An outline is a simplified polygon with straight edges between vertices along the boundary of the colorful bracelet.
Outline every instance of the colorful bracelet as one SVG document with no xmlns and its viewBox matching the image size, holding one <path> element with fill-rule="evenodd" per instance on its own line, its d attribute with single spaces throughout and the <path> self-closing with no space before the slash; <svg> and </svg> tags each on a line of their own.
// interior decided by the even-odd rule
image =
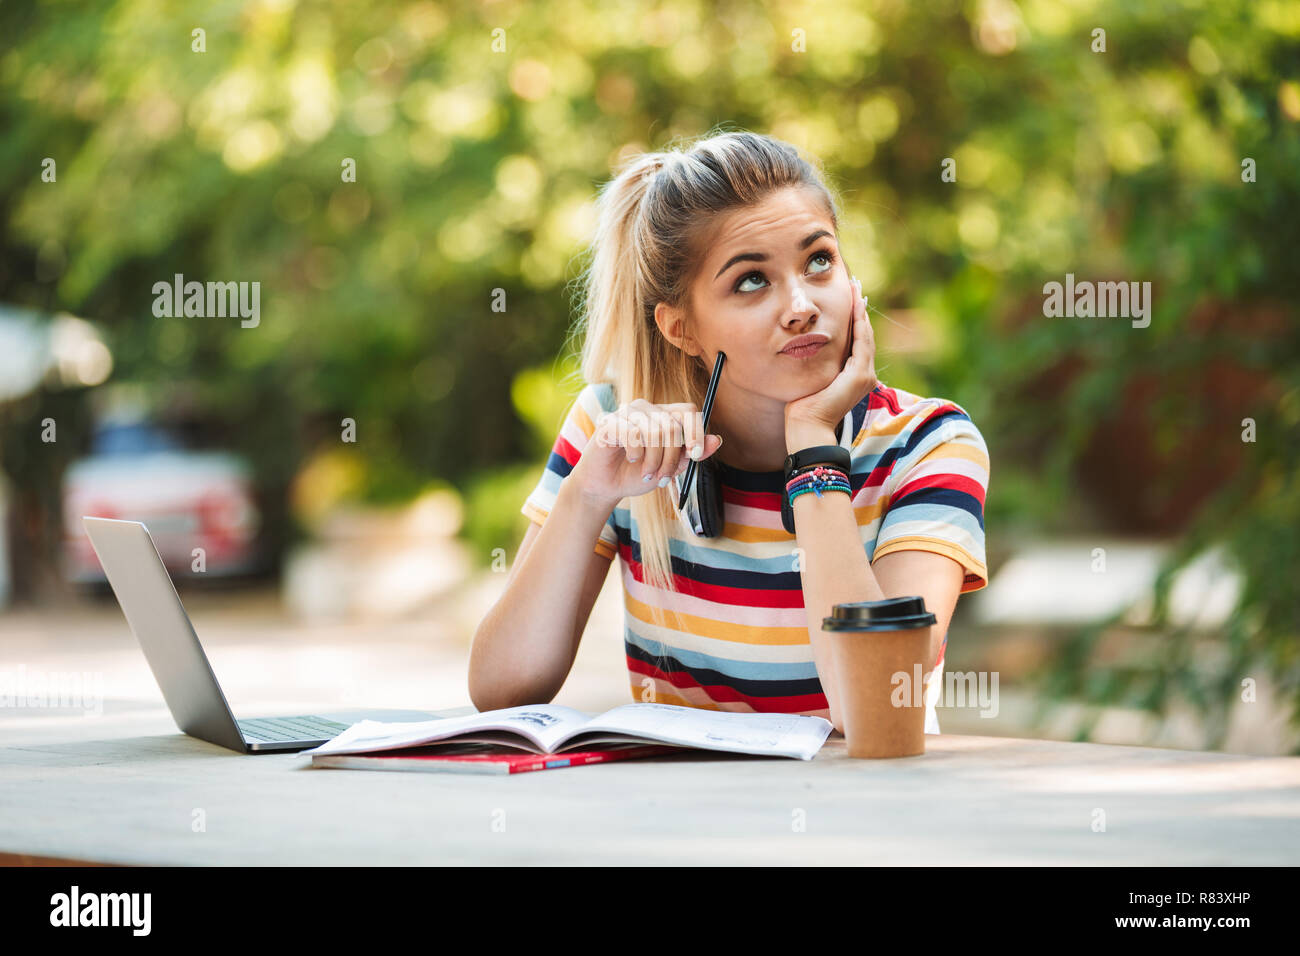
<svg viewBox="0 0 1300 956">
<path fill-rule="evenodd" d="M 843 491 L 851 495 L 851 486 L 846 473 L 835 466 L 818 465 L 802 471 L 787 483 L 786 492 L 791 505 L 799 495 L 812 491 L 820 498 L 825 490 Z"/>
<path fill-rule="evenodd" d="M 808 466 L 793 473 L 791 478 L 787 483 L 787 490 L 809 484 L 837 481 L 848 483 L 848 476 L 844 470 L 834 465 L 821 464 L 821 465 Z"/>
<path fill-rule="evenodd" d="M 836 483 L 822 487 L 806 487 L 790 493 L 789 497 L 792 507 L 794 501 L 801 495 L 811 491 L 815 491 L 818 497 L 822 497 L 822 493 L 827 490 L 836 491 L 842 491 L 847 494 L 851 494 L 851 489 L 848 485 Z"/>
</svg>

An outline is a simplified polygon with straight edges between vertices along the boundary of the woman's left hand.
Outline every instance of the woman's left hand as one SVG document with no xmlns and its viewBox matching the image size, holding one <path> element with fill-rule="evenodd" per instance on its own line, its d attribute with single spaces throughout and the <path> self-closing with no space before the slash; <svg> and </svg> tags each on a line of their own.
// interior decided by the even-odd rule
<svg viewBox="0 0 1300 956">
<path fill-rule="evenodd" d="M 873 330 L 867 317 L 867 299 L 862 296 L 860 282 L 853 277 L 852 282 L 857 293 L 851 319 L 848 344 L 850 352 L 840 372 L 831 383 L 821 390 L 786 404 L 785 416 L 787 435 L 793 430 L 819 431 L 823 428 L 834 429 L 849 411 L 878 384 L 875 367 L 875 347 Z"/>
</svg>

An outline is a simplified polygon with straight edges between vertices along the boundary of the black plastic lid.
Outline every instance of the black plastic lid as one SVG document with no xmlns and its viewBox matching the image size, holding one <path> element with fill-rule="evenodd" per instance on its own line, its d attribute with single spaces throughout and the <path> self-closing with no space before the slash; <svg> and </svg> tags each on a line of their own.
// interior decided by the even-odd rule
<svg viewBox="0 0 1300 956">
<path fill-rule="evenodd" d="M 880 631 L 903 630 L 932 625 L 938 622 L 933 613 L 926 610 L 924 599 L 919 596 L 906 596 L 875 601 L 834 604 L 831 616 L 823 618 L 823 629 L 837 631 Z"/>
</svg>

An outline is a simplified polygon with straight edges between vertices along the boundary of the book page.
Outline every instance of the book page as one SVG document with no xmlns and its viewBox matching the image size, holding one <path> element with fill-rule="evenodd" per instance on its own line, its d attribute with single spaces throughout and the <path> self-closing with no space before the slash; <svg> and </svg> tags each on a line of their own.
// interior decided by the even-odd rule
<svg viewBox="0 0 1300 956">
<path fill-rule="evenodd" d="M 650 742 L 640 735 L 620 734 L 582 731 L 575 736 L 566 739 L 555 748 L 554 753 L 559 754 L 574 750 L 582 750 L 597 746 L 603 747 L 607 745 L 621 744 L 634 745 L 645 745 Z"/>
<path fill-rule="evenodd" d="M 542 752 L 551 753 L 555 745 L 563 738 L 581 731 L 592 715 L 561 705 L 545 704 L 516 706 L 470 715 L 416 722 L 384 722 L 369 720 L 360 721 L 319 747 L 299 752 L 299 755 L 358 753 L 407 747 L 489 731 L 504 731 L 516 733 Z M 521 749 L 532 750 L 521 741 Z"/>
<path fill-rule="evenodd" d="M 453 746 L 458 743 L 489 745 L 514 749 L 536 755 L 542 755 L 549 753 L 529 740 L 523 739 L 518 733 L 511 731 L 484 731 L 458 735 L 453 741 L 435 742 L 430 746 Z"/>
<path fill-rule="evenodd" d="M 615 708 L 589 721 L 569 735 L 599 731 L 625 734 L 650 742 L 668 743 L 697 748 L 763 755 L 777 755 L 809 760 L 816 754 L 833 728 L 831 722 L 819 717 L 784 714 L 726 712 L 655 703 L 632 703 Z"/>
</svg>

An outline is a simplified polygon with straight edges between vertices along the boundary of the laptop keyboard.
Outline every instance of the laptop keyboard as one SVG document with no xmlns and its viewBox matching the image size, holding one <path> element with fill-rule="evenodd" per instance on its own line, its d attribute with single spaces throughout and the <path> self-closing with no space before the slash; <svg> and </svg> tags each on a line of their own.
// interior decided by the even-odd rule
<svg viewBox="0 0 1300 956">
<path fill-rule="evenodd" d="M 264 718 L 236 721 L 245 738 L 255 741 L 289 741 L 331 738 L 345 730 L 350 725 L 314 716 L 302 717 Z"/>
</svg>

